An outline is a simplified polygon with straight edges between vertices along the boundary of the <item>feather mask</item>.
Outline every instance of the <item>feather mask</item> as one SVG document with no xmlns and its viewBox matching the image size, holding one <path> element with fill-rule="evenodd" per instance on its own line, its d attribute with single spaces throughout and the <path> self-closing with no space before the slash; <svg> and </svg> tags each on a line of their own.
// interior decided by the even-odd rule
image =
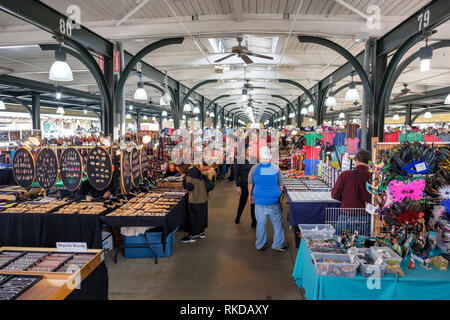
<svg viewBox="0 0 450 320">
<path fill-rule="evenodd" d="M 409 183 L 404 182 L 399 180 L 392 180 L 389 184 L 389 190 L 393 200 L 396 202 L 402 202 L 405 198 L 409 198 L 415 201 L 422 199 L 423 195 L 423 191 L 425 187 L 426 183 L 424 179 L 416 179 Z"/>
</svg>

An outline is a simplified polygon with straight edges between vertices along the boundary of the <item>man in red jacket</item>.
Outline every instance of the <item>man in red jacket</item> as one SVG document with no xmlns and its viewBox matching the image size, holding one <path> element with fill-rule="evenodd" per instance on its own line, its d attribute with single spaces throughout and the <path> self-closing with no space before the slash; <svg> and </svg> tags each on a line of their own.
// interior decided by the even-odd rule
<svg viewBox="0 0 450 320">
<path fill-rule="evenodd" d="M 338 178 L 334 187 L 333 187 L 331 195 L 333 199 L 341 201 L 341 208 L 365 208 L 367 203 L 370 203 L 370 196 L 366 188 L 366 182 L 371 181 L 371 174 L 368 170 L 368 163 L 371 159 L 371 153 L 367 150 L 361 149 L 355 154 L 356 168 L 353 170 L 348 170 L 341 173 Z"/>
</svg>

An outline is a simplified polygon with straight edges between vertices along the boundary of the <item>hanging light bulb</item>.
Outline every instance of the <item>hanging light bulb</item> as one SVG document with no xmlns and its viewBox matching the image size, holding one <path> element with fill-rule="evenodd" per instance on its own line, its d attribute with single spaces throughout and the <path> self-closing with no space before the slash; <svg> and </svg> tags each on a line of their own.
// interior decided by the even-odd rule
<svg viewBox="0 0 450 320">
<path fill-rule="evenodd" d="M 182 115 L 182 119 L 185 120 L 186 118 L 186 116 L 184 115 Z"/>
<path fill-rule="evenodd" d="M 420 71 L 422 72 L 426 72 L 430 71 L 431 64 L 431 60 L 433 51 L 432 47 L 431 47 L 426 44 L 426 46 L 419 49 L 420 67 Z"/>
<path fill-rule="evenodd" d="M 345 101 L 354 101 L 359 100 L 359 95 L 357 90 L 356 89 L 356 85 L 353 81 L 353 74 L 352 76 L 352 80 L 350 84 L 349 85 L 349 89 L 346 94 L 345 97 Z"/>
<path fill-rule="evenodd" d="M 60 49 L 62 48 L 60 46 L 55 52 L 55 60 L 50 69 L 49 74 L 49 79 L 53 81 L 62 82 L 73 81 L 73 76 L 72 71 L 69 65 L 67 64 L 66 59 L 66 53 Z"/>
<path fill-rule="evenodd" d="M 160 99 L 160 105 L 161 105 L 165 106 L 170 105 L 171 99 L 171 97 L 169 93 L 168 92 L 167 87 Z"/>
<path fill-rule="evenodd" d="M 64 115 L 65 112 L 63 107 L 61 105 L 59 106 L 58 107 L 56 111 L 57 114 Z"/>
<path fill-rule="evenodd" d="M 314 120 L 311 118 L 309 118 L 309 122 L 312 122 Z"/>
<path fill-rule="evenodd" d="M 126 115 L 126 119 L 130 119 L 131 117 L 131 116 L 128 112 Z"/>
<path fill-rule="evenodd" d="M 294 118 L 295 117 L 295 113 L 293 112 L 292 111 L 289 115 L 289 118 Z"/>
<path fill-rule="evenodd" d="M 308 113 L 313 113 L 314 111 L 314 105 L 312 104 L 311 103 L 308 107 Z"/>
<path fill-rule="evenodd" d="M 56 92 L 56 99 L 59 100 L 61 99 L 62 95 L 61 91 L 59 90 L 61 89 L 57 89 Z"/>
<path fill-rule="evenodd" d="M 198 121 L 198 117 L 196 115 L 195 120 L 196 121 Z"/>
<path fill-rule="evenodd" d="M 209 116 L 212 118 L 214 117 L 214 112 L 210 112 Z"/>
<path fill-rule="evenodd" d="M 134 100 L 138 100 L 147 101 L 148 99 L 147 94 L 144 88 L 144 84 L 142 82 L 142 74 L 138 74 L 140 79 L 138 83 L 138 89 L 135 91 L 134 96 Z"/>
<path fill-rule="evenodd" d="M 308 112 L 307 108 L 305 107 L 304 106 L 301 110 L 301 114 L 304 115 L 306 115 Z"/>
<path fill-rule="evenodd" d="M 393 116 L 393 120 L 399 120 L 399 116 L 400 115 L 396 114 Z"/>
<path fill-rule="evenodd" d="M 330 91 L 325 103 L 327 107 L 333 107 L 337 105 L 337 102 L 334 96 L 334 93 L 331 91 Z"/>
<path fill-rule="evenodd" d="M 167 116 L 167 112 L 164 110 L 163 109 L 162 115 L 163 117 Z"/>
<path fill-rule="evenodd" d="M 167 120 L 166 116 L 165 118 L 164 116 L 163 121 L 166 122 Z"/>
<path fill-rule="evenodd" d="M 190 112 L 191 110 L 191 105 L 188 103 L 187 102 L 184 106 L 184 112 Z"/>
<path fill-rule="evenodd" d="M 444 102 L 445 105 L 450 105 L 450 93 L 449 93 L 446 98 Z"/>
<path fill-rule="evenodd" d="M 156 121 L 156 117 L 154 115 L 152 118 L 153 121 Z"/>
<path fill-rule="evenodd" d="M 195 106 L 193 110 L 194 115 L 195 114 L 199 114 L 200 112 L 200 108 L 197 106 Z"/>
<path fill-rule="evenodd" d="M 143 117 L 143 120 L 147 120 L 148 118 L 145 114 Z"/>
<path fill-rule="evenodd" d="M 5 104 L 1 98 L 0 100 L 0 110 L 5 110 L 6 108 Z"/>
<path fill-rule="evenodd" d="M 345 116 L 344 112 L 342 112 L 339 114 L 339 118 L 342 118 L 340 119 L 345 118 Z"/>
<path fill-rule="evenodd" d="M 84 114 L 87 114 L 87 109 L 84 109 Z"/>
<path fill-rule="evenodd" d="M 133 110 L 133 105 L 130 105 L 129 108 L 129 110 Z"/>
<path fill-rule="evenodd" d="M 424 118 L 427 119 L 433 118 L 432 117 L 432 116 L 431 112 L 427 111 L 426 111 L 424 115 Z"/>
<path fill-rule="evenodd" d="M 247 114 L 248 113 L 251 113 L 252 111 L 252 109 L 249 105 L 246 109 Z"/>
</svg>

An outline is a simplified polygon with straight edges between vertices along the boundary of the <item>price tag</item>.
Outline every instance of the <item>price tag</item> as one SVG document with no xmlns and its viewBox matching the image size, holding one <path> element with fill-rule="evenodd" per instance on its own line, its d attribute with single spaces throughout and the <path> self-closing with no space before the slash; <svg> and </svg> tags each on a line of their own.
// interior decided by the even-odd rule
<svg viewBox="0 0 450 320">
<path fill-rule="evenodd" d="M 375 214 L 376 210 L 376 207 L 369 203 L 368 203 L 365 209 L 368 213 L 372 215 Z"/>
<path fill-rule="evenodd" d="M 57 248 L 57 252 L 71 252 L 86 253 L 87 251 L 87 243 L 85 242 L 57 242 L 56 244 Z"/>
<path fill-rule="evenodd" d="M 421 162 L 423 163 L 416 164 L 415 166 L 416 172 L 421 172 L 426 170 L 426 167 L 425 163 Z"/>
</svg>

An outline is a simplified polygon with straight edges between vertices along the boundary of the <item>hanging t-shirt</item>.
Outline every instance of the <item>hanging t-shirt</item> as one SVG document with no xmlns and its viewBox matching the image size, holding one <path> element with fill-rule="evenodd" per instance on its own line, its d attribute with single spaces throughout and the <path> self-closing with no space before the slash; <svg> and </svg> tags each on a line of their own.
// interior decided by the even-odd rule
<svg viewBox="0 0 450 320">
<path fill-rule="evenodd" d="M 412 132 L 407 134 L 407 141 L 410 142 L 424 142 L 423 134 L 419 133 Z"/>
<path fill-rule="evenodd" d="M 446 134 L 441 134 L 440 137 L 441 138 L 443 142 L 450 142 L 450 135 Z"/>
<path fill-rule="evenodd" d="M 403 142 L 407 141 L 408 133 L 404 133 L 400 135 L 399 138 L 399 142 Z"/>
<path fill-rule="evenodd" d="M 390 132 L 388 135 L 387 139 L 385 138 L 384 142 L 399 142 L 400 132 Z"/>
<path fill-rule="evenodd" d="M 317 171 L 317 166 L 318 166 L 320 162 L 319 160 L 311 159 L 306 159 L 302 162 L 305 166 L 305 175 L 316 175 Z"/>
<path fill-rule="evenodd" d="M 319 139 L 319 141 L 323 138 L 322 134 L 317 133 L 313 132 L 315 133 L 309 133 L 305 135 L 305 138 L 307 142 L 308 147 L 309 146 L 315 146 L 316 144 L 316 139 Z"/>
<path fill-rule="evenodd" d="M 325 132 L 324 131 L 323 136 L 321 140 L 324 144 L 325 146 L 326 142 L 327 142 L 332 145 L 333 143 L 334 138 L 336 134 L 333 132 Z"/>
<path fill-rule="evenodd" d="M 321 150 L 321 147 L 312 147 L 308 145 L 304 147 L 305 153 L 305 159 L 319 159 L 319 154 Z"/>
<path fill-rule="evenodd" d="M 439 136 L 431 135 L 433 134 L 428 134 L 423 136 L 424 142 L 442 142 L 442 140 Z"/>
<path fill-rule="evenodd" d="M 340 146 L 345 145 L 346 133 L 344 132 L 336 133 L 334 138 L 333 140 L 333 144 L 336 146 Z"/>
<path fill-rule="evenodd" d="M 333 161 L 339 161 L 340 157 L 346 152 L 346 146 L 344 145 L 340 146 L 335 146 L 336 152 L 333 152 Z M 339 158 L 338 160 L 338 157 L 336 155 L 336 153 L 338 154 Z"/>
<path fill-rule="evenodd" d="M 358 149 L 358 145 L 359 139 L 355 137 L 356 138 L 351 138 L 347 139 L 348 152 L 351 154 L 355 154 L 356 153 Z"/>
</svg>

